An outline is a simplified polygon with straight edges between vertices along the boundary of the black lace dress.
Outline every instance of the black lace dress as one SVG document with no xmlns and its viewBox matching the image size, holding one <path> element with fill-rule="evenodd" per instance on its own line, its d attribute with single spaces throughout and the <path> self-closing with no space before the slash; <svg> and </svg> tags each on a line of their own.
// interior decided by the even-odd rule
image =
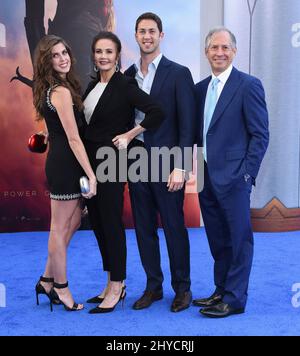
<svg viewBox="0 0 300 356">
<path fill-rule="evenodd" d="M 46 98 L 43 111 L 43 115 L 46 122 L 49 134 L 49 149 L 47 157 L 45 170 L 50 192 L 50 198 L 56 200 L 72 200 L 80 198 L 81 194 L 79 182 L 80 177 L 84 175 L 81 167 L 71 149 L 65 132 L 55 108 L 52 104 L 50 96 L 51 92 L 54 88 L 49 88 L 47 92 Z M 83 125 L 80 112 L 79 112 L 74 105 L 74 114 L 79 131 L 80 132 Z"/>
</svg>

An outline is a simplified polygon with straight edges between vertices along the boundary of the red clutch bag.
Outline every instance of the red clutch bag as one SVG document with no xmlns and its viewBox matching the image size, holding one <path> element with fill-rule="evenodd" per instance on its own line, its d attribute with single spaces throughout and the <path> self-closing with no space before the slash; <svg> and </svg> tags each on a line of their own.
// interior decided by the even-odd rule
<svg viewBox="0 0 300 356">
<path fill-rule="evenodd" d="M 44 153 L 47 149 L 47 144 L 45 144 L 45 136 L 40 134 L 32 134 L 34 135 L 30 136 L 28 143 L 28 147 L 31 152 L 38 153 Z"/>
</svg>

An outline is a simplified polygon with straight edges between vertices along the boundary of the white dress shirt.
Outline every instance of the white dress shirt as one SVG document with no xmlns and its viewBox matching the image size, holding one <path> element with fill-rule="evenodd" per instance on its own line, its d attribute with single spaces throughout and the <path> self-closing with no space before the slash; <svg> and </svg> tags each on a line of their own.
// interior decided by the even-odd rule
<svg viewBox="0 0 300 356">
<path fill-rule="evenodd" d="M 208 90 L 209 90 L 211 86 L 214 79 L 217 78 L 219 79 L 218 88 L 217 90 L 218 96 L 217 98 L 219 99 L 226 83 L 230 76 L 233 68 L 232 64 L 231 66 L 230 64 L 229 68 L 222 73 L 218 76 L 216 77 L 212 72 L 212 78 L 210 83 L 209 86 Z"/>
</svg>

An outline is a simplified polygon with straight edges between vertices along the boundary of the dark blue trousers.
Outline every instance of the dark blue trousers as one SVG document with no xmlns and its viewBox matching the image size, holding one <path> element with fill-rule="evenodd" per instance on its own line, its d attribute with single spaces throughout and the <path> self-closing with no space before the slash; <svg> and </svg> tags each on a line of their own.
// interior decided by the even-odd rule
<svg viewBox="0 0 300 356">
<path fill-rule="evenodd" d="M 159 212 L 160 215 L 166 239 L 171 271 L 172 286 L 175 293 L 189 291 L 191 283 L 190 278 L 190 248 L 188 234 L 184 221 L 183 203 L 184 201 L 184 190 L 173 193 L 168 192 L 167 183 L 149 183 L 139 182 L 137 183 L 129 183 L 131 202 L 140 256 L 147 278 L 147 283 L 146 290 L 151 291 L 158 291 L 162 290 L 163 279 L 163 273 L 161 269 L 161 262 L 158 233 L 157 235 L 158 222 L 157 217 Z"/>
<path fill-rule="evenodd" d="M 216 287 L 216 291 L 224 295 L 223 301 L 234 308 L 244 308 L 246 304 L 249 279 L 253 257 L 253 236 L 250 215 L 250 197 L 252 186 L 252 182 L 250 178 L 247 182 L 243 176 L 238 181 L 234 183 L 231 189 L 222 194 L 216 193 L 212 185 L 206 165 L 205 166 L 204 189 L 199 195 L 200 205 L 203 218 L 211 252 L 214 259 L 214 279 Z"/>
</svg>

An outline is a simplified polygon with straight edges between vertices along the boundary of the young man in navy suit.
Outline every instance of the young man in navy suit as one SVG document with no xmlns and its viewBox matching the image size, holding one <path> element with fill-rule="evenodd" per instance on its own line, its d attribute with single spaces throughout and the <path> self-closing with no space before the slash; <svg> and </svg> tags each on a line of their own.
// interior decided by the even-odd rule
<svg viewBox="0 0 300 356">
<path fill-rule="evenodd" d="M 260 81 L 256 78 L 239 71 L 231 65 L 236 54 L 236 38 L 227 28 L 220 28 L 211 31 L 206 38 L 206 54 L 212 70 L 212 75 L 196 85 L 196 93 L 198 114 L 197 118 L 200 122 L 198 142 L 199 146 L 203 147 L 204 162 L 204 189 L 199 195 L 200 204 L 206 231 L 212 255 L 214 259 L 214 280 L 216 289 L 211 297 L 192 301 L 194 305 L 204 307 L 200 312 L 207 317 L 219 318 L 244 312 L 247 300 L 247 294 L 249 279 L 253 256 L 253 236 L 250 215 L 250 194 L 269 142 L 268 119 L 264 90 Z"/>
<path fill-rule="evenodd" d="M 144 293 L 140 299 L 136 301 L 133 307 L 136 310 L 147 308 L 154 302 L 163 298 L 163 274 L 161 268 L 159 242 L 157 231 L 157 215 L 160 215 L 166 239 L 170 263 L 172 286 L 175 292 L 175 296 L 170 311 L 178 312 L 188 308 L 192 300 L 190 288 L 190 250 L 188 234 L 184 221 L 183 205 L 184 201 L 185 172 L 180 160 L 174 161 L 168 174 L 168 182 L 161 179 L 157 182 L 147 182 L 129 183 L 130 194 L 138 244 L 141 259 L 147 278 L 147 284 Z M 187 147 L 193 147 L 196 118 L 195 114 L 196 106 L 193 80 L 190 71 L 185 67 L 171 61 L 161 54 L 160 43 L 164 36 L 161 19 L 153 13 L 145 13 L 138 18 L 136 24 L 136 39 L 140 49 L 141 58 L 136 64 L 131 66 L 124 74 L 135 78 L 141 88 L 153 97 L 163 108 L 165 115 L 162 125 L 155 132 L 151 130 L 138 137 L 134 144 L 146 147 L 150 161 L 150 152 L 153 147 L 180 148 L 182 152 Z M 135 121 L 138 125 L 143 118 L 142 112 L 137 112 Z M 150 167 L 150 171 L 155 169 L 158 167 Z"/>
</svg>

